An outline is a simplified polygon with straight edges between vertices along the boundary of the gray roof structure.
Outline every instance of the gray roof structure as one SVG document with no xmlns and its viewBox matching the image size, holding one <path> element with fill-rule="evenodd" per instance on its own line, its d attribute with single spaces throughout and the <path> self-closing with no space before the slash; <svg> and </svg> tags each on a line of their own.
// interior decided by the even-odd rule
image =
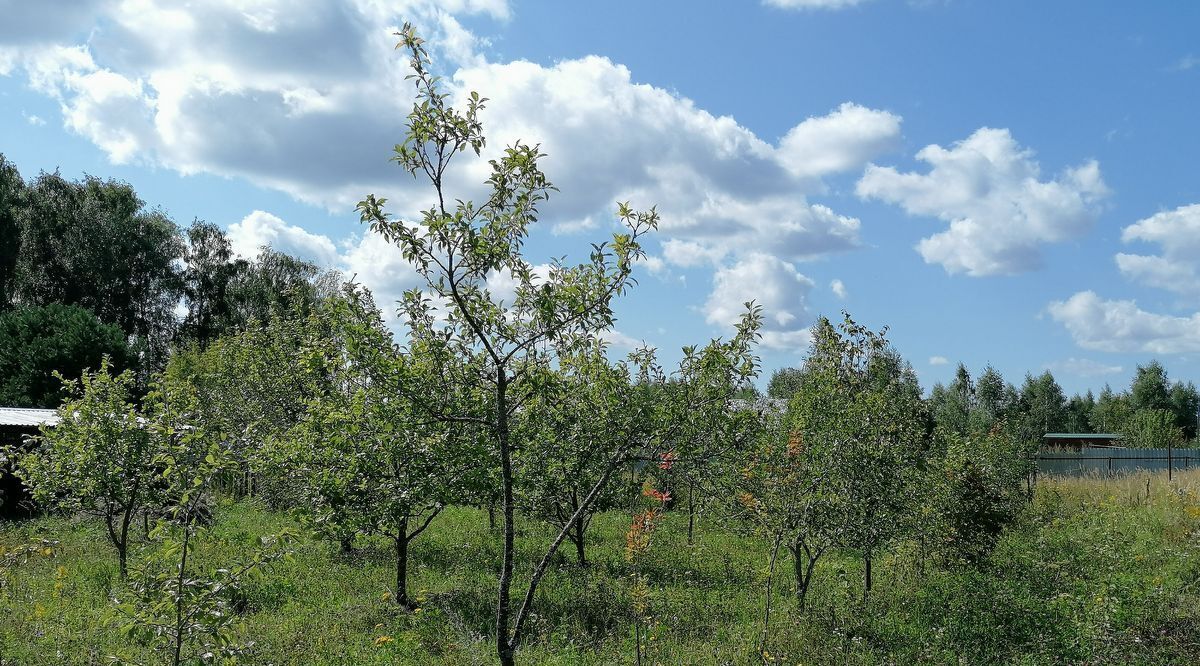
<svg viewBox="0 0 1200 666">
<path fill-rule="evenodd" d="M 30 427 L 35 428 L 42 425 L 57 425 L 60 420 L 56 410 L 50 409 L 18 408 L 0 407 L 0 426 Z"/>
</svg>

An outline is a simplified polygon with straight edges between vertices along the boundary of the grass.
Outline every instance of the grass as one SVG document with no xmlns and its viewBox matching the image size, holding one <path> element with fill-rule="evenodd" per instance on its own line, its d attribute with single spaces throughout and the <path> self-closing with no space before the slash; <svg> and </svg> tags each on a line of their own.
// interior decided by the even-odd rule
<svg viewBox="0 0 1200 666">
<path fill-rule="evenodd" d="M 1135 475 L 1118 479 L 1042 479 L 1026 516 L 1006 533 L 986 567 L 946 571 L 921 560 L 910 545 L 899 544 L 876 564 L 876 587 L 868 601 L 861 598 L 859 559 L 846 555 L 824 560 L 804 614 L 791 598 L 790 562 L 782 561 L 775 594 L 770 661 L 793 664 L 961 663 L 1200 663 L 1200 472 L 1191 472 L 1167 486 L 1164 476 Z M 482 512 L 457 507 L 446 512 L 414 546 L 410 586 L 422 609 L 409 615 L 396 610 L 386 595 L 393 572 L 390 548 L 383 542 L 367 544 L 348 557 L 322 541 L 301 539 L 292 559 L 278 564 L 246 585 L 238 633 L 255 644 L 249 664 L 494 664 L 490 631 L 498 557 L 497 540 Z M 669 515 L 639 568 L 650 588 L 646 664 L 741 664 L 758 662 L 755 646 L 760 632 L 768 544 L 703 520 L 694 546 L 686 543 L 686 515 Z M 59 541 L 52 553 L 12 567 L 0 595 L 0 665 L 101 664 L 116 653 L 153 663 L 146 647 L 130 643 L 115 631 L 107 600 L 118 586 L 115 555 L 94 521 L 53 517 L 0 527 L 0 546 L 9 549 L 45 538 Z M 521 664 L 632 664 L 634 654 L 631 567 L 624 559 L 624 533 L 629 517 L 614 513 L 597 518 L 590 534 L 590 566 L 581 569 L 566 552 L 543 582 Z M 292 518 L 244 501 L 220 506 L 218 522 L 200 550 L 200 560 L 213 566 L 241 555 L 261 535 L 296 526 Z M 526 563 L 551 536 L 545 526 L 532 521 L 520 525 Z"/>
</svg>

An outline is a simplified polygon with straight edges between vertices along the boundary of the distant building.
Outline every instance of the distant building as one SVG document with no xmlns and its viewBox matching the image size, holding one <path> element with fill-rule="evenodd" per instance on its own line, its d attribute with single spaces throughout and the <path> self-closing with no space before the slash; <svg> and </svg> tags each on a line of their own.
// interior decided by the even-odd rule
<svg viewBox="0 0 1200 666">
<path fill-rule="evenodd" d="M 11 446 L 19 450 L 25 448 L 28 437 L 38 435 L 40 427 L 57 425 L 59 418 L 55 410 L 0 407 L 0 447 Z M 10 463 L 0 464 L 0 520 L 30 516 L 29 496 L 23 485 L 11 472 Z"/>
<path fill-rule="evenodd" d="M 1111 433 L 1045 433 L 1043 437 L 1043 448 L 1062 448 L 1081 449 L 1085 447 L 1108 448 L 1123 448 L 1123 435 Z"/>
</svg>

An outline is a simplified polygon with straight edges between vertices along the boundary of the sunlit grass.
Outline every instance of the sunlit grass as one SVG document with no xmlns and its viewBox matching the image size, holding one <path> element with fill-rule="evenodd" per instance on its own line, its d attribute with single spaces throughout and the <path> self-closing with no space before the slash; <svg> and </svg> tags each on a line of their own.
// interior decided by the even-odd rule
<svg viewBox="0 0 1200 666">
<path fill-rule="evenodd" d="M 791 596 L 790 561 L 780 561 L 769 651 L 776 663 L 1195 663 L 1200 661 L 1200 472 L 1190 470 L 1168 486 L 1164 474 L 1082 479 L 1042 479 L 1026 517 L 1003 537 L 991 561 L 980 569 L 944 570 L 909 544 L 900 544 L 876 564 L 877 585 L 869 601 L 862 601 L 860 563 L 851 553 L 823 561 L 805 613 L 798 612 Z M 457 507 L 446 512 L 414 546 L 411 586 L 422 610 L 406 615 L 388 601 L 392 564 L 388 544 L 367 542 L 350 557 L 321 541 L 302 539 L 291 561 L 280 563 L 245 587 L 239 634 L 256 645 L 250 664 L 492 664 L 491 628 L 499 550 L 482 511 Z M 648 555 L 636 564 L 651 586 L 645 664 L 753 664 L 760 632 L 768 546 L 760 540 L 737 534 L 704 517 L 694 545 L 686 542 L 686 515 L 668 515 Z M 108 599 L 118 584 L 115 556 L 96 523 L 73 519 L 48 518 L 0 528 L 0 545 L 9 548 L 43 538 L 60 541 L 51 557 L 38 555 L 11 570 L 0 596 L 0 664 L 100 664 L 119 652 L 146 659 L 145 647 L 126 643 L 108 616 Z M 630 585 L 632 570 L 623 553 L 627 516 L 613 512 L 598 518 L 593 527 L 589 567 L 580 568 L 566 552 L 544 581 L 521 660 L 531 664 L 631 664 L 634 655 Z M 258 536 L 296 525 L 290 517 L 245 502 L 220 506 L 218 523 L 199 553 L 205 563 L 225 562 L 252 546 Z M 538 522 L 522 522 L 524 571 L 550 533 Z"/>
</svg>

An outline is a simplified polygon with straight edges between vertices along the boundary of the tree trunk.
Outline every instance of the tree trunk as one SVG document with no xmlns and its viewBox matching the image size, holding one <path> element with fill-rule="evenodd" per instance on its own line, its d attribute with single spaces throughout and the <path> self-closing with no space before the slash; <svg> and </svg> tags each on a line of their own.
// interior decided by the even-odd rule
<svg viewBox="0 0 1200 666">
<path fill-rule="evenodd" d="M 489 530 L 494 530 L 496 527 L 495 504 L 494 500 L 489 500 L 487 507 L 487 511 L 488 519 Z"/>
<path fill-rule="evenodd" d="M 396 604 L 406 609 L 411 608 L 407 593 L 407 584 L 408 548 L 409 542 L 407 529 L 408 525 L 408 518 L 406 517 L 400 521 L 395 538 L 396 556 L 396 588 L 394 597 Z"/>
<path fill-rule="evenodd" d="M 689 483 L 688 504 L 688 518 L 687 545 L 691 547 L 694 543 L 695 509 L 695 500 L 694 502 L 695 487 L 695 483 Z"/>
<path fill-rule="evenodd" d="M 512 666 L 514 662 L 514 646 L 510 638 L 510 591 L 514 566 L 514 544 L 515 538 L 513 477 L 507 409 L 507 376 L 504 367 L 498 367 L 496 373 L 496 432 L 501 464 L 503 526 L 502 568 L 499 580 L 496 619 L 495 623 L 497 655 L 502 666 Z"/>
<path fill-rule="evenodd" d="M 804 610 L 807 593 L 810 587 L 816 564 L 823 553 L 823 548 L 814 552 L 803 542 L 801 537 L 797 536 L 793 545 L 789 547 L 793 555 L 794 573 L 796 581 L 796 593 L 798 608 Z"/>
<path fill-rule="evenodd" d="M 868 597 L 872 589 L 873 580 L 872 579 L 872 555 L 870 551 L 864 552 L 864 598 Z"/>
<path fill-rule="evenodd" d="M 122 517 L 121 529 L 119 537 L 120 542 L 118 546 L 120 577 L 123 579 L 127 577 L 127 554 L 129 539 L 129 528 L 133 518 L 134 506 L 129 506 L 125 511 Z"/>
<path fill-rule="evenodd" d="M 573 533 L 571 539 L 574 543 L 576 547 L 578 563 L 582 566 L 586 566 L 587 563 L 585 555 L 585 533 L 582 519 L 575 522 Z"/>
<path fill-rule="evenodd" d="M 184 638 L 184 597 L 183 589 L 188 560 L 192 527 L 186 519 L 181 527 L 183 531 L 180 552 L 180 558 L 176 580 L 175 603 L 174 649 L 172 666 L 179 666 L 181 663 Z"/>
<path fill-rule="evenodd" d="M 761 658 L 766 652 L 769 642 L 769 626 L 771 610 L 771 600 L 772 586 L 777 560 L 778 553 L 782 542 L 782 534 L 778 534 L 775 538 L 771 553 L 768 574 L 765 587 L 765 596 L 763 622 L 763 626 L 761 631 L 759 647 L 759 654 Z"/>
</svg>

